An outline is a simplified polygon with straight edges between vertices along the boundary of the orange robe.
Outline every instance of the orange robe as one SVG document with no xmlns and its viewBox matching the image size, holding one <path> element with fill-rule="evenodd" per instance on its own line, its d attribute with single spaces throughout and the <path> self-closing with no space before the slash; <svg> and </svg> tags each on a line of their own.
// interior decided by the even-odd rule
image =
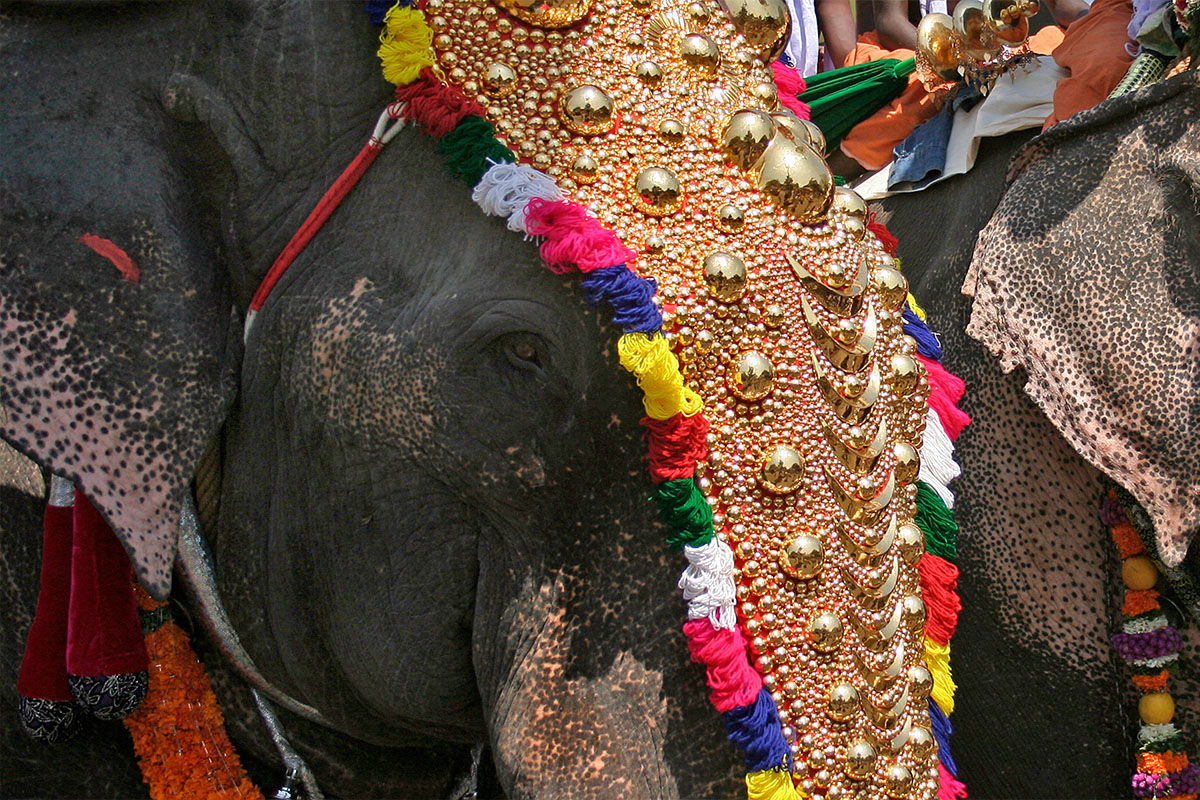
<svg viewBox="0 0 1200 800">
<path fill-rule="evenodd" d="M 928 94 L 914 72 L 909 76 L 908 84 L 899 96 L 868 118 L 854 127 L 841 141 L 841 151 L 871 172 L 880 169 L 892 160 L 894 147 L 906 138 L 916 126 L 934 116 L 938 110 L 933 97 Z M 905 60 L 914 56 L 914 51 L 903 48 L 889 51 L 883 48 L 876 32 L 868 31 L 860 36 L 854 50 L 848 55 L 844 67 L 887 58 Z"/>
<path fill-rule="evenodd" d="M 1131 0 L 1095 0 L 1088 14 L 1073 22 L 1067 29 L 1063 43 L 1054 51 L 1055 62 L 1070 72 L 1070 76 L 1059 81 L 1054 96 L 1054 111 L 1046 121 L 1044 129 L 1104 100 L 1125 75 L 1133 58 L 1126 49 L 1126 45 L 1132 43 L 1128 36 L 1127 29 L 1133 13 Z"/>
<path fill-rule="evenodd" d="M 915 73 L 910 75 L 908 84 L 900 95 L 873 115 L 854 127 L 841 142 L 842 151 L 869 171 L 881 169 L 893 160 L 893 149 L 909 135 L 915 127 L 934 116 L 939 108 Z M 876 32 L 870 31 L 860 35 L 856 48 L 848 55 L 844 67 L 885 58 L 903 60 L 913 57 L 914 51 L 903 48 L 890 51 L 882 47 Z M 1061 28 L 1049 25 L 1030 38 L 1029 45 L 1033 52 L 1049 56 L 1064 39 Z"/>
</svg>

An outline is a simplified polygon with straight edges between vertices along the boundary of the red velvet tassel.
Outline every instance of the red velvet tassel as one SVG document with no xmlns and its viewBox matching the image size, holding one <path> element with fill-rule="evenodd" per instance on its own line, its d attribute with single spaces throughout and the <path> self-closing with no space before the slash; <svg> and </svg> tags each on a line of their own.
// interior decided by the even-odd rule
<svg viewBox="0 0 1200 800">
<path fill-rule="evenodd" d="M 77 490 L 73 513 L 74 534 L 71 558 L 71 584 L 66 659 L 67 673 L 77 676 L 96 676 L 145 671 L 148 667 L 148 658 L 134 594 L 132 565 L 121 543 L 98 512 L 81 492 Z"/>
<path fill-rule="evenodd" d="M 953 636 L 962 606 L 957 591 L 958 569 L 953 563 L 930 553 L 925 553 L 917 564 L 922 593 L 927 615 L 924 632 L 931 639 L 940 644 L 947 644 Z"/>
<path fill-rule="evenodd" d="M 688 417 L 681 413 L 664 420 L 658 420 L 648 417 L 642 419 L 641 424 L 649 429 L 649 469 L 653 482 L 660 483 L 664 481 L 694 477 L 696 463 L 707 456 L 707 436 L 709 424 L 701 413 Z"/>
<path fill-rule="evenodd" d="M 66 665 L 73 697 L 89 712 L 102 719 L 118 719 L 133 711 L 145 696 L 148 686 L 148 657 L 133 589 L 132 565 L 121 543 L 98 512 L 81 492 L 76 491 L 73 520 L 74 525 L 71 561 L 71 586 L 67 632 Z"/>
<path fill-rule="evenodd" d="M 68 615 L 70 584 L 72 513 L 71 507 L 47 505 L 44 520 L 43 551 L 40 588 L 35 617 L 28 636 L 17 682 L 18 693 L 25 698 L 73 702 L 67 679 L 66 662 Z"/>
<path fill-rule="evenodd" d="M 419 123 L 424 132 L 437 140 L 452 132 L 465 116 L 485 116 L 485 110 L 481 105 L 467 98 L 459 91 L 443 83 L 429 67 L 421 71 L 419 78 L 410 84 L 398 86 L 395 93 L 396 99 L 407 103 L 402 115 Z"/>
</svg>

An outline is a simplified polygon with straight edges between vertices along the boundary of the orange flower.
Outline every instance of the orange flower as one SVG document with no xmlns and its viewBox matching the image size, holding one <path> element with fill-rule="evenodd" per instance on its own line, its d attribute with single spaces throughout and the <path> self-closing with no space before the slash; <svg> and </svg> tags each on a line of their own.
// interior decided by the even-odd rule
<svg viewBox="0 0 1200 800">
<path fill-rule="evenodd" d="M 149 787 L 152 800 L 238 800 L 263 800 L 263 795 L 249 780 L 227 735 L 222 715 L 205 672 L 189 645 L 187 634 L 173 622 L 168 621 L 145 637 L 150 659 L 150 687 L 146 698 L 135 712 L 123 720 L 129 730 L 144 778 Z M 152 610 L 165 604 L 150 599 L 139 587 L 137 592 L 139 608 Z"/>
<path fill-rule="evenodd" d="M 1169 673 L 1166 669 L 1155 675 L 1133 675 L 1132 678 L 1136 686 L 1144 693 L 1159 692 L 1164 690 L 1168 681 Z"/>
<path fill-rule="evenodd" d="M 1139 753 L 1137 757 L 1137 768 L 1139 772 L 1150 773 L 1166 773 L 1180 771 L 1187 767 L 1189 762 L 1188 756 L 1184 753 L 1169 751 L 1161 753 Z"/>
<path fill-rule="evenodd" d="M 1159 593 L 1154 589 L 1135 591 L 1126 591 L 1125 601 L 1122 612 L 1128 618 L 1161 608 L 1158 602 Z"/>
<path fill-rule="evenodd" d="M 1111 533 L 1120 553 L 1122 560 L 1145 553 L 1145 547 L 1139 535 L 1129 522 L 1123 522 L 1111 527 Z"/>
</svg>

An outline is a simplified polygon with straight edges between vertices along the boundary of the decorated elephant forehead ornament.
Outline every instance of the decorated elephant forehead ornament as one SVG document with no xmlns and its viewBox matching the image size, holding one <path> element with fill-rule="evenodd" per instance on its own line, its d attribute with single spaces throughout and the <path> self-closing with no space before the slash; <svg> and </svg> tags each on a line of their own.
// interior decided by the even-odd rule
<svg viewBox="0 0 1200 800">
<path fill-rule="evenodd" d="M 654 498 L 689 564 L 679 582 L 688 606 L 685 629 L 692 658 L 706 665 L 712 700 L 746 757 L 750 797 L 954 797 L 962 788 L 938 762 L 953 698 L 946 643 L 957 611 L 953 566 L 927 551 L 920 522 L 921 466 L 930 384 L 913 339 L 905 334 L 907 282 L 868 224 L 866 205 L 852 192 L 838 188 L 822 156 L 820 131 L 781 104 L 770 61 L 786 37 L 789 18 L 780 0 L 740 0 L 729 10 L 690 0 L 427 0 L 421 9 L 398 4 L 387 11 L 379 51 L 385 76 L 399 88 L 369 148 L 382 146 L 386 117 L 416 120 L 434 138 L 450 172 L 468 181 L 483 211 L 507 218 L 509 227 L 540 239 L 541 258 L 556 272 L 579 271 L 588 302 L 609 305 L 620 327 L 619 359 L 644 391 Z M 929 544 L 950 548 L 951 522 Z"/>
</svg>

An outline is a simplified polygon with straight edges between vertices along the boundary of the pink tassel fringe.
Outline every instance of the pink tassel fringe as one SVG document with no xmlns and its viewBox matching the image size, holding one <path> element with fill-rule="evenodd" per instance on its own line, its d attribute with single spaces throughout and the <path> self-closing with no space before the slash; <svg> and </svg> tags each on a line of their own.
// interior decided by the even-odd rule
<svg viewBox="0 0 1200 800">
<path fill-rule="evenodd" d="M 972 421 L 970 416 L 956 407 L 961 400 L 966 389 L 963 380 L 945 370 L 938 362 L 919 356 L 917 357 L 925 367 L 931 389 L 929 404 L 938 415 L 947 434 L 951 440 L 956 440 L 963 428 Z"/>
<path fill-rule="evenodd" d="M 527 234 L 545 238 L 540 248 L 541 257 L 552 271 L 562 274 L 576 268 L 582 272 L 624 264 L 632 265 L 637 253 L 625 247 L 614 233 L 606 229 L 579 204 L 533 197 L 527 204 L 525 217 Z"/>
<path fill-rule="evenodd" d="M 799 100 L 796 96 L 803 93 L 806 88 L 806 83 L 798 71 L 785 65 L 781 61 L 777 61 L 772 64 L 779 102 L 801 119 L 811 120 L 811 111 L 807 104 Z"/>
<path fill-rule="evenodd" d="M 706 665 L 708 684 L 711 688 L 710 699 L 715 708 L 722 713 L 740 707 L 752 704 L 763 687 L 761 678 L 748 661 L 746 643 L 739 629 L 715 629 L 707 618 L 689 620 L 683 627 L 688 640 L 688 646 L 693 660 Z"/>
</svg>

